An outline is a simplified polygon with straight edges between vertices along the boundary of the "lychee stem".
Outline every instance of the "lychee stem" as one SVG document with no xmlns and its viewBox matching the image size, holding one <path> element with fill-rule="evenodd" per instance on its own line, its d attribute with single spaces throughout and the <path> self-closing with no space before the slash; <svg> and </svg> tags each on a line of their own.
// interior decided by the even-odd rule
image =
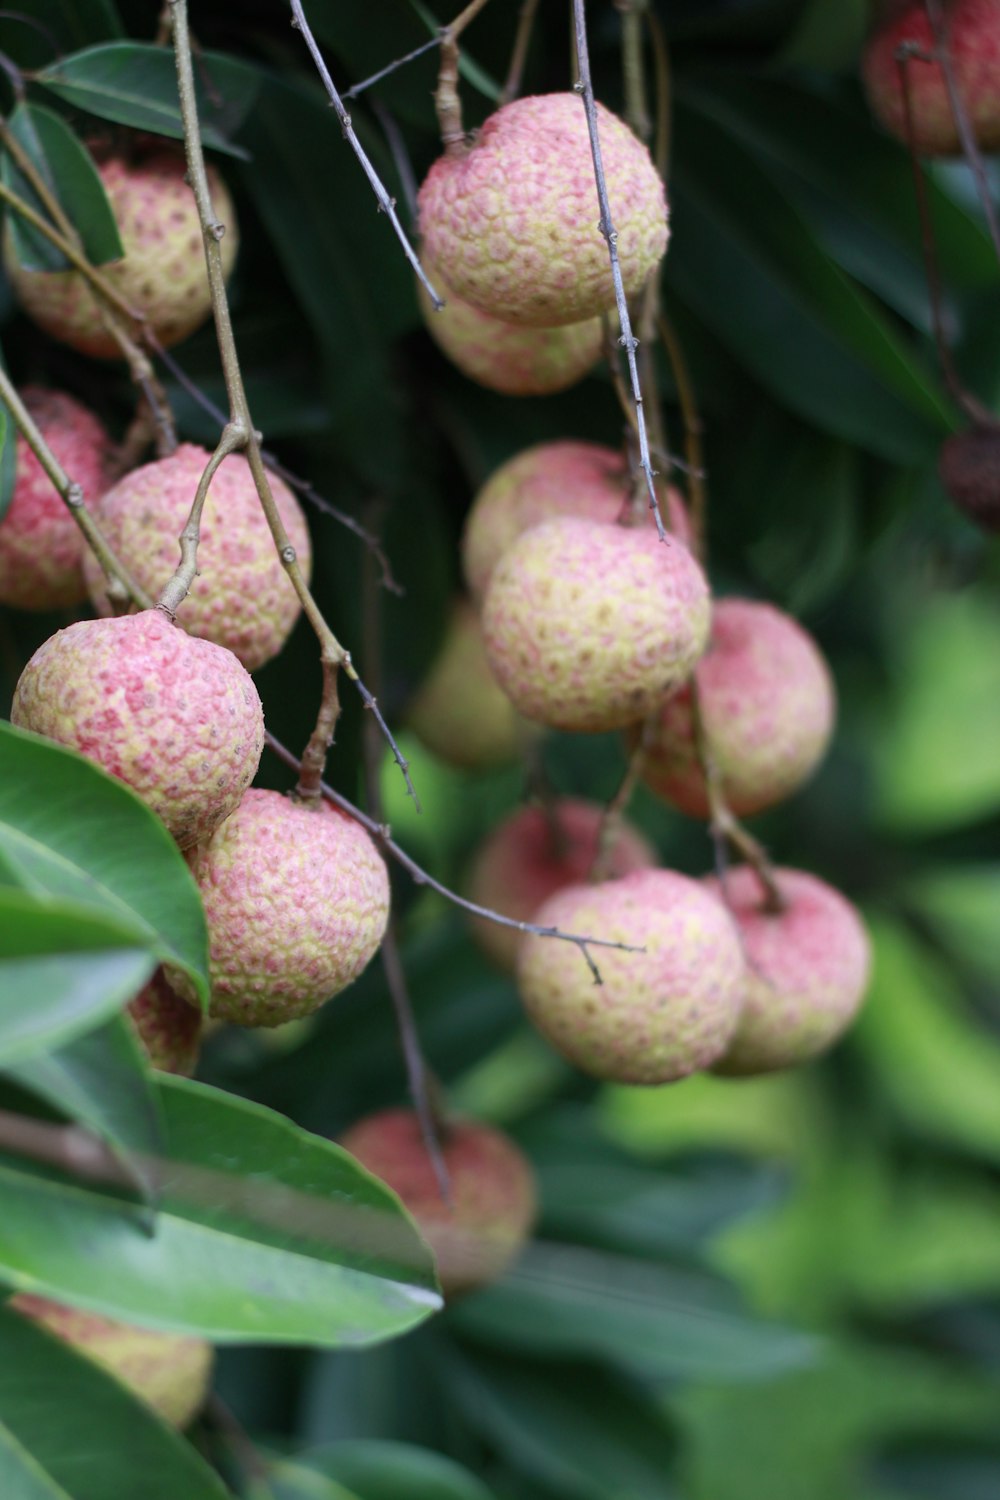
<svg viewBox="0 0 1000 1500">
<path fill-rule="evenodd" d="M 678 394 L 684 431 L 687 486 L 692 538 L 692 551 L 703 564 L 707 561 L 707 485 L 704 463 L 703 428 L 693 383 L 681 343 L 673 323 L 666 313 L 661 312 L 658 321 L 659 334 L 668 357 Z"/>
<path fill-rule="evenodd" d="M 984 163 L 956 80 L 946 26 L 943 17 L 940 0 L 924 0 L 924 5 L 935 39 L 935 53 L 944 78 L 955 123 L 966 160 L 971 168 L 996 255 L 1000 260 L 1000 225 L 993 202 Z"/>
<path fill-rule="evenodd" d="M 604 810 L 598 830 L 597 850 L 589 878 L 594 884 L 609 879 L 612 858 L 616 844 L 621 835 L 625 814 L 642 774 L 659 717 L 656 713 L 644 721 L 639 735 L 629 757 L 624 774 L 618 788 Z"/>
<path fill-rule="evenodd" d="M 499 100 L 500 106 L 512 102 L 519 94 L 537 12 L 539 0 L 523 0 L 520 10 L 516 34 L 507 75 Z"/>
<path fill-rule="evenodd" d="M 243 446 L 246 437 L 243 429 L 230 422 L 223 429 L 218 445 L 210 457 L 199 480 L 191 508 L 180 537 L 181 559 L 175 572 L 161 593 L 156 605 L 174 621 L 177 610 L 189 591 L 197 572 L 197 556 L 200 537 L 200 521 L 211 480 L 226 457 Z"/>
<path fill-rule="evenodd" d="M 615 0 L 615 4 L 622 16 L 622 57 L 626 106 L 626 119 L 635 133 L 643 142 L 648 143 L 653 130 L 648 107 L 643 50 L 643 18 L 649 7 L 649 0 Z"/>
<path fill-rule="evenodd" d="M 440 62 L 435 97 L 435 106 L 442 143 L 446 154 L 453 155 L 459 154 L 465 149 L 466 141 L 459 90 L 459 55 L 458 40 L 461 34 L 484 7 L 488 0 L 471 0 L 459 14 L 440 34 Z"/>
</svg>

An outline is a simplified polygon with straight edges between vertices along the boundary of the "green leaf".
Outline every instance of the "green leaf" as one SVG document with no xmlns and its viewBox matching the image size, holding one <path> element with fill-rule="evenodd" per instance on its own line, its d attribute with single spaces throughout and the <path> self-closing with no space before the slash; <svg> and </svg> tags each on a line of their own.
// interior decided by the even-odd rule
<svg viewBox="0 0 1000 1500">
<path fill-rule="evenodd" d="M 121 257 L 124 253 L 114 214 L 91 156 L 63 119 L 46 108 L 21 102 L 9 119 L 9 129 L 73 224 L 90 261 L 98 265 Z M 67 269 L 69 263 L 60 251 L 12 210 L 7 216 L 17 261 L 31 270 L 56 271 Z M 28 202 L 46 220 L 51 216 L 10 154 L 5 152 L 0 161 L 0 174 L 6 186 Z"/>
<path fill-rule="evenodd" d="M 0 20 L 0 51 L 11 58 L 23 69 L 41 68 L 51 61 L 54 51 L 66 53 L 102 41 L 113 40 L 122 36 L 123 30 L 114 0 L 31 0 L 30 15 L 39 29 L 16 19 L 13 7 L 8 16 Z"/>
<path fill-rule="evenodd" d="M 834 71 L 854 69 L 869 20 L 866 0 L 844 0 L 832 9 L 826 0 L 807 0 L 789 38 L 782 48 L 776 61 L 779 67 L 796 68 L 818 68 Z"/>
<path fill-rule="evenodd" d="M 937 866 L 906 885 L 907 900 L 915 906 L 957 961 L 983 977 L 995 987 L 1000 987 L 1000 946 L 997 942 L 997 915 L 1000 910 L 1000 863 Z"/>
<path fill-rule="evenodd" d="M 176 139 L 183 139 L 173 50 L 131 41 L 104 44 L 73 54 L 41 71 L 35 80 L 67 102 L 101 118 Z M 252 107 L 261 72 L 251 64 L 208 50 L 199 54 L 196 83 L 201 134 L 205 145 L 223 153 L 245 159 L 248 154 L 230 140 Z"/>
<path fill-rule="evenodd" d="M 344 1485 L 361 1500 L 493 1500 L 491 1491 L 478 1479 L 451 1459 L 408 1443 L 371 1440 L 356 1440 L 308 1450 L 296 1456 L 296 1464 Z"/>
<path fill-rule="evenodd" d="M 182 969 L 190 978 L 201 1001 L 208 1001 L 207 934 L 199 893 L 185 861 L 159 819 L 127 787 L 78 754 L 0 721 L 0 880 L 40 897 L 59 899 L 101 915 L 160 961 Z"/>
<path fill-rule="evenodd" d="M 0 1234 L 0 1278 L 21 1289 L 37 1290 L 126 1321 L 200 1335 L 216 1342 L 295 1343 L 329 1348 L 366 1346 L 416 1326 L 440 1305 L 430 1255 L 395 1196 L 337 1147 L 261 1107 L 186 1080 L 157 1077 L 153 1086 L 164 1116 L 166 1145 L 161 1171 L 156 1237 L 145 1237 L 114 1194 L 36 1172 L 26 1161 L 11 1159 L 0 1170 L 4 1214 Z M 90 1248 L 85 1258 L 76 1251 L 83 1242 Z"/>
</svg>

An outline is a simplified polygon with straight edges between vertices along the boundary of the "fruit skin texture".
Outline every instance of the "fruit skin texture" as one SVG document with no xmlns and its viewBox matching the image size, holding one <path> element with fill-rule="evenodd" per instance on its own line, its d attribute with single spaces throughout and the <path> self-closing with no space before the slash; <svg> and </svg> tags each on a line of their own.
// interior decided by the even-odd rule
<svg viewBox="0 0 1000 1500">
<path fill-rule="evenodd" d="M 31 610 L 58 609 L 78 605 L 87 595 L 82 569 L 85 544 L 74 518 L 22 436 L 16 435 L 16 470 L 12 501 L 0 524 L 0 603 Z M 44 438 L 72 480 L 81 486 L 86 501 L 91 508 L 105 489 L 111 441 L 100 422 L 87 408 L 63 392 L 26 387 L 20 394 Z"/>
<path fill-rule="evenodd" d="M 473 1120 L 459 1119 L 445 1124 L 441 1143 L 454 1207 L 445 1203 L 414 1112 L 404 1109 L 390 1109 L 368 1116 L 351 1127 L 339 1144 L 394 1190 L 412 1215 L 435 1255 L 442 1291 L 449 1300 L 499 1279 L 519 1253 L 531 1231 L 537 1212 L 536 1188 L 530 1164 L 513 1142 L 502 1132 Z"/>
<path fill-rule="evenodd" d="M 426 747 L 446 763 L 461 769 L 476 770 L 508 764 L 517 758 L 521 736 L 518 716 L 491 671 L 476 610 L 465 600 L 455 605 L 440 651 L 412 701 L 407 714 L 408 725 Z"/>
<path fill-rule="evenodd" d="M 727 876 L 726 897 L 743 942 L 747 967 L 746 1003 L 730 1047 L 715 1065 L 715 1072 L 733 1076 L 764 1073 L 804 1063 L 830 1047 L 848 1027 L 864 998 L 870 971 L 870 944 L 858 912 L 839 892 L 810 874 L 786 868 L 775 871 L 778 888 L 787 903 L 785 911 L 773 914 L 763 910 L 760 882 L 748 867 L 739 867 Z M 704 883 L 718 893 L 719 882 L 713 876 Z"/>
<path fill-rule="evenodd" d="M 138 1039 L 152 1066 L 163 1071 L 189 1076 L 193 1073 L 198 1059 L 202 1029 L 201 1011 L 180 997 L 160 968 L 125 1009 Z"/>
<path fill-rule="evenodd" d="M 349 816 L 331 807 L 299 804 L 274 791 L 252 789 L 212 838 L 194 850 L 188 859 L 203 899 L 209 932 L 212 1015 L 247 1026 L 273 1026 L 308 1014 L 356 979 L 377 950 L 385 931 L 389 908 L 389 884 L 385 864 L 367 831 Z"/>
<path fill-rule="evenodd" d="M 708 641 L 711 602 L 705 577 L 689 551 L 676 541 L 660 543 L 653 527 L 628 528 L 563 517 L 529 529 L 503 554 L 493 573 L 483 608 L 483 630 L 491 666 L 503 689 L 523 716 L 558 729 L 598 732 L 622 727 L 651 714 L 663 697 L 686 680 Z"/>
<path fill-rule="evenodd" d="M 946 440 L 939 455 L 939 475 L 944 488 L 957 508 L 982 529 L 991 533 L 1000 533 L 1000 430 L 988 427 L 976 427 L 953 435 Z"/>
<path fill-rule="evenodd" d="M 835 720 L 835 691 L 828 667 L 811 637 L 789 616 L 765 602 L 729 598 L 715 602 L 710 645 L 696 671 L 705 728 L 729 807 L 738 816 L 749 816 L 790 796 L 812 774 L 827 748 Z M 642 775 L 649 787 L 689 816 L 703 818 L 709 815 L 708 799 L 692 733 L 690 690 L 686 685 L 665 702 L 649 744 Z"/>
<path fill-rule="evenodd" d="M 150 150 L 138 149 L 133 158 L 113 154 L 95 162 L 118 225 L 125 258 L 101 267 L 102 273 L 135 312 L 144 315 L 160 343 L 167 347 L 179 343 L 205 321 L 212 310 L 202 236 L 194 195 L 184 179 L 185 169 L 183 154 L 156 145 Z M 17 299 L 32 320 L 52 336 L 91 357 L 120 358 L 120 349 L 102 325 L 95 302 L 79 272 L 26 270 L 16 260 L 8 230 L 4 242 L 4 264 Z M 220 244 L 225 277 L 231 273 L 239 243 L 233 202 L 218 172 L 208 167 L 209 182 L 216 218 L 227 227 Z"/>
<path fill-rule="evenodd" d="M 478 494 L 467 517 L 462 542 L 462 562 L 467 585 L 474 596 L 482 599 L 497 562 L 523 531 L 546 520 L 568 515 L 612 525 L 617 522 L 627 496 L 628 468 L 621 452 L 599 444 L 574 440 L 563 440 L 534 446 L 513 457 L 494 472 Z M 687 545 L 690 541 L 690 524 L 681 494 L 672 486 L 667 491 L 667 516 L 674 536 Z"/>
<path fill-rule="evenodd" d="M 210 1344 L 198 1338 L 150 1330 L 108 1318 L 29 1293 L 19 1293 L 10 1299 L 10 1307 L 35 1321 L 110 1373 L 176 1428 L 185 1428 L 201 1408 L 209 1391 L 214 1354 Z"/>
<path fill-rule="evenodd" d="M 229 651 L 187 635 L 155 609 L 115 619 L 78 621 L 50 638 L 30 658 L 15 689 L 11 722 L 75 749 L 130 786 L 158 814 L 182 849 L 205 838 L 234 810 L 256 773 L 263 747 L 263 712 L 252 678 Z"/>
<path fill-rule="evenodd" d="M 464 152 L 440 157 L 431 168 L 419 192 L 418 205 L 426 254 L 452 289 L 473 306 L 508 323 L 545 327 L 577 323 L 612 307 L 615 299 L 607 246 L 598 227 L 600 215 L 584 107 L 580 97 L 570 92 L 519 98 L 488 117 L 474 143 Z M 664 187 L 648 152 L 622 121 L 598 104 L 600 142 L 626 296 L 638 293 L 666 250 L 668 227 Z"/>
<path fill-rule="evenodd" d="M 1000 146 L 1000 0 L 956 0 L 942 8 L 958 90 L 980 149 L 992 150 Z M 891 7 L 866 43 L 862 61 L 862 75 L 871 108 L 883 127 L 900 141 L 907 141 L 904 97 L 895 52 L 905 42 L 913 42 L 921 52 L 930 53 L 935 45 L 933 31 L 922 0 L 913 0 L 909 5 Z M 930 156 L 959 154 L 961 144 L 942 70 L 937 63 L 915 59 L 907 65 L 916 149 L 920 154 Z"/>
<path fill-rule="evenodd" d="M 559 889 L 587 881 L 598 852 L 599 833 L 604 814 L 602 805 L 563 797 L 550 808 L 523 806 L 500 823 L 481 844 L 471 868 L 467 894 L 477 903 L 518 920 L 532 920 L 537 909 Z M 625 822 L 610 852 L 608 875 L 614 879 L 656 864 L 656 851 L 635 828 Z M 480 918 L 471 919 L 475 939 L 499 967 L 513 973 L 523 936 L 517 931 Z"/>
<path fill-rule="evenodd" d="M 627 943 L 646 952 L 591 949 L 604 983 L 596 985 L 576 946 L 558 940 L 526 935 L 518 959 L 518 987 L 528 1016 L 556 1050 L 588 1075 L 622 1083 L 653 1085 L 674 1081 L 709 1066 L 725 1051 L 735 1028 L 744 998 L 745 966 L 735 926 L 719 900 L 701 884 L 675 872 L 660 869 L 635 872 L 617 881 L 568 887 L 547 900 L 532 919 L 574 934 Z"/>
<path fill-rule="evenodd" d="M 230 649 L 249 671 L 257 669 L 281 650 L 300 614 L 300 603 L 275 548 L 245 456 L 237 454 L 228 456 L 212 479 L 201 521 L 197 576 L 177 613 L 178 623 L 188 632 Z M 97 509 L 98 520 L 111 547 L 143 588 L 155 598 L 176 570 L 180 556 L 179 539 L 210 453 L 197 445 L 182 444 L 172 455 L 132 470 L 107 492 Z M 311 570 L 311 547 L 307 523 L 294 493 L 276 476 L 269 477 L 277 507 L 307 580 Z M 102 615 L 112 613 L 106 592 L 106 580 L 95 558 L 84 557 L 84 573 L 92 602 Z"/>
</svg>

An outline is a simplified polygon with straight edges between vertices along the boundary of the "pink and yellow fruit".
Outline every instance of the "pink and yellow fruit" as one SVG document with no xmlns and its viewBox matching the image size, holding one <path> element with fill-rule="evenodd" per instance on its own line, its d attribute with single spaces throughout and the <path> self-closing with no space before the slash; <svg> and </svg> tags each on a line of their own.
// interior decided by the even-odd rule
<svg viewBox="0 0 1000 1500">
<path fill-rule="evenodd" d="M 180 997 L 161 968 L 129 1003 L 126 1011 L 138 1039 L 152 1066 L 160 1070 L 188 1076 L 193 1072 L 197 1062 L 202 1034 L 202 1016 L 200 1010 Z"/>
</svg>

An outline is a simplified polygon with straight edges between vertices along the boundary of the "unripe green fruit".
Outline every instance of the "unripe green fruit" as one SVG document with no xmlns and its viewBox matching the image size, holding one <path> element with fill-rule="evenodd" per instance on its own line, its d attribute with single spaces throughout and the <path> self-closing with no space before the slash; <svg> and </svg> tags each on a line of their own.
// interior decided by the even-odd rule
<svg viewBox="0 0 1000 1500">
<path fill-rule="evenodd" d="M 15 689 L 11 722 L 75 749 L 130 786 L 159 815 L 182 849 L 208 837 L 235 808 L 256 773 L 263 747 L 263 711 L 253 680 L 230 651 L 185 634 L 158 609 L 122 617 L 77 622 L 48 639 L 30 658 Z"/>
<path fill-rule="evenodd" d="M 725 897 L 742 939 L 747 965 L 746 1003 L 733 1039 L 714 1071 L 729 1075 L 750 1075 L 798 1065 L 828 1049 L 850 1025 L 864 997 L 870 973 L 870 943 L 858 912 L 838 891 L 808 873 L 787 869 L 776 870 L 775 879 L 786 908 L 778 912 L 767 911 L 760 881 L 751 869 L 743 866 L 727 874 Z M 705 884 L 721 896 L 719 882 L 712 877 Z"/>
<path fill-rule="evenodd" d="M 455 606 L 440 651 L 411 702 L 407 716 L 408 724 L 427 749 L 447 763 L 462 769 L 477 770 L 508 764 L 517 758 L 522 732 L 527 732 L 491 671 L 477 613 L 467 601 L 459 601 Z"/>
<path fill-rule="evenodd" d="M 745 964 L 736 928 L 720 901 L 700 884 L 670 870 L 646 870 L 606 883 L 568 887 L 547 900 L 531 920 L 577 935 L 623 943 L 643 952 L 600 948 L 590 950 L 603 982 L 597 985 L 576 946 L 558 939 L 525 936 L 518 958 L 518 989 L 530 1019 L 556 1050 L 584 1072 L 614 1082 L 653 1085 L 677 1080 L 714 1063 L 724 1052 L 735 1029 L 745 994 Z"/>
<path fill-rule="evenodd" d="M 428 260 L 439 268 L 448 286 L 479 310 L 509 323 L 545 327 L 578 323 L 614 306 L 615 297 L 607 245 L 599 229 L 600 212 L 583 100 L 572 92 L 520 98 L 491 114 L 469 148 L 438 158 L 418 193 L 420 224 Z M 667 213 L 662 182 L 647 149 L 619 118 L 597 105 L 600 143 L 626 296 L 638 294 L 665 252 L 668 236 Z"/>
<path fill-rule="evenodd" d="M 163 1071 L 189 1076 L 197 1064 L 202 1031 L 202 1016 L 200 1010 L 180 997 L 160 968 L 148 983 L 128 1004 L 126 1011 L 140 1043 L 152 1066 Z"/>
<path fill-rule="evenodd" d="M 443 1124 L 441 1148 L 450 1183 L 451 1206 L 445 1202 L 414 1112 L 395 1108 L 374 1114 L 356 1123 L 341 1140 L 342 1146 L 397 1193 L 434 1253 L 443 1293 L 450 1299 L 496 1281 L 503 1275 L 526 1243 L 536 1216 L 536 1189 L 530 1164 L 513 1142 L 499 1131 L 476 1121 L 461 1119 Z"/>
</svg>

